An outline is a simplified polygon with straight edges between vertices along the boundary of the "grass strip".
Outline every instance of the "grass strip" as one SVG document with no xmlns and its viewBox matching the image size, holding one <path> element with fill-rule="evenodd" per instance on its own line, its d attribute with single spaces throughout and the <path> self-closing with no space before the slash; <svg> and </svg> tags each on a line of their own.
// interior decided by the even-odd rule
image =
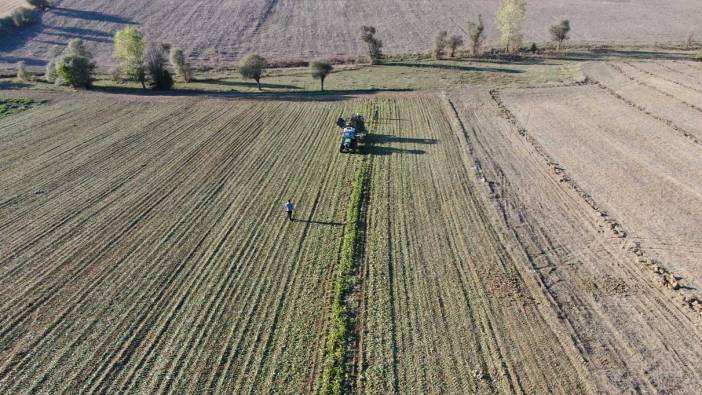
<svg viewBox="0 0 702 395">
<path fill-rule="evenodd" d="M 368 176 L 368 160 L 364 157 L 356 172 L 352 188 L 350 203 L 347 209 L 346 220 L 342 251 L 334 286 L 334 294 L 332 304 L 332 313 L 330 329 L 326 343 L 324 366 L 321 387 L 321 394 L 341 394 L 347 392 L 348 382 L 346 376 L 348 361 L 348 348 L 351 341 L 352 331 L 351 324 L 351 310 L 345 301 L 353 286 L 357 254 L 358 228 L 365 184 Z"/>
<path fill-rule="evenodd" d="M 30 108 L 34 102 L 33 100 L 28 98 L 8 99 L 4 99 L 0 98 L 0 119 L 11 114 L 19 112 Z"/>
</svg>

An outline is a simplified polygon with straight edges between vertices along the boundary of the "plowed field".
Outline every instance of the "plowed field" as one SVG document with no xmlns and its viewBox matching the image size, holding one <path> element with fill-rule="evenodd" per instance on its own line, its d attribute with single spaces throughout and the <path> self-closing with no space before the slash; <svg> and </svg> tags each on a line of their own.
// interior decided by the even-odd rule
<svg viewBox="0 0 702 395">
<path fill-rule="evenodd" d="M 498 32 L 495 26 L 495 15 L 499 2 L 495 0 L 354 0 L 331 1 L 327 0 L 193 0 L 189 1 L 153 0 L 147 2 L 135 0 L 54 0 L 57 7 L 44 15 L 40 24 L 29 26 L 16 36 L 0 43 L 0 65 L 10 65 L 24 59 L 29 65 L 44 63 L 53 45 L 64 46 L 71 38 L 82 37 L 101 65 L 106 66 L 111 62 L 112 38 L 118 29 L 131 25 L 137 26 L 151 40 L 180 46 L 198 63 L 232 64 L 245 53 L 255 51 L 273 60 L 308 59 L 317 56 L 337 56 L 354 58 L 365 54 L 359 35 L 361 25 L 372 25 L 377 27 L 387 53 L 401 54 L 431 51 L 437 32 L 446 30 L 451 34 L 466 34 L 467 24 L 481 14 L 485 19 L 488 46 L 498 45 Z M 629 1 L 575 0 L 540 0 L 529 2 L 523 30 L 525 41 L 541 43 L 549 41 L 548 27 L 563 19 L 569 19 L 573 25 L 572 43 L 624 43 L 683 42 L 691 32 L 700 38 L 702 21 L 698 0 L 645 0 Z"/>
<path fill-rule="evenodd" d="M 463 122 L 469 148 L 475 157 L 478 173 L 487 180 L 494 203 L 511 233 L 517 239 L 564 322 L 572 329 L 572 336 L 587 364 L 595 389 L 607 392 L 628 391 L 694 393 L 702 378 L 696 368 L 702 360 L 699 293 L 700 279 L 700 205 L 702 201 L 702 146 L 689 131 L 699 132 L 699 118 L 692 115 L 695 110 L 676 97 L 678 85 L 672 82 L 674 75 L 655 76 L 642 71 L 683 65 L 611 65 L 595 64 L 588 68 L 588 75 L 600 85 L 479 92 L 457 91 L 450 96 Z M 684 88 L 687 100 L 694 98 L 692 89 Z M 665 118 L 682 108 L 681 118 Z"/>
</svg>

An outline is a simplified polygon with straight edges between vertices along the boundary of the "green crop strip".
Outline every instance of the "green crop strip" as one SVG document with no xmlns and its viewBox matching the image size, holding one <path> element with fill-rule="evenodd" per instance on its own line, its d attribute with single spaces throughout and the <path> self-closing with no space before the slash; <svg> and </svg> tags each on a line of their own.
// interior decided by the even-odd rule
<svg viewBox="0 0 702 395">
<path fill-rule="evenodd" d="M 321 388 L 321 394 L 343 394 L 348 385 L 346 378 L 348 347 L 352 337 L 350 310 L 346 303 L 346 298 L 352 289 L 357 253 L 358 228 L 360 217 L 364 189 L 368 176 L 368 160 L 364 157 L 355 174 L 350 202 L 346 215 L 346 224 L 341 255 L 335 282 L 330 329 L 326 344 L 325 357 Z"/>
<path fill-rule="evenodd" d="M 32 99 L 25 98 L 11 99 L 0 99 L 0 119 L 4 118 L 4 117 L 30 108 L 34 102 Z"/>
</svg>

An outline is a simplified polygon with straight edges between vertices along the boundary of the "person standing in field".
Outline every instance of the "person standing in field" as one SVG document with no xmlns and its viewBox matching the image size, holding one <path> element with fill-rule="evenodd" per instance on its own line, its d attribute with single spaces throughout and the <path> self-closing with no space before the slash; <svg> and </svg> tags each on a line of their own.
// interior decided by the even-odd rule
<svg viewBox="0 0 702 395">
<path fill-rule="evenodd" d="M 293 216 L 294 206 L 293 202 L 289 199 L 285 205 L 285 207 L 287 214 L 289 220 L 291 221 L 293 220 Z"/>
</svg>

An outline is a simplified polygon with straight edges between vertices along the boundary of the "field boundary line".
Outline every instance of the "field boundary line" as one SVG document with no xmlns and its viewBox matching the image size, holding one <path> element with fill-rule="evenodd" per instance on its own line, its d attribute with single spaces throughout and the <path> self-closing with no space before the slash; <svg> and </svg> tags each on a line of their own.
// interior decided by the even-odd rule
<svg viewBox="0 0 702 395">
<path fill-rule="evenodd" d="M 604 83 L 597 80 L 592 79 L 594 84 L 610 95 L 623 102 L 630 107 L 662 123 L 666 126 L 674 130 L 694 143 L 702 145 L 702 142 L 696 136 L 685 129 L 679 126 L 669 119 L 656 115 L 644 107 L 626 98 Z"/>
<path fill-rule="evenodd" d="M 361 210 L 364 203 L 366 187 L 370 179 L 369 174 L 370 167 L 368 157 L 364 157 L 355 174 L 350 201 L 346 216 L 346 227 L 344 232 L 343 245 L 334 284 L 334 292 L 331 309 L 330 327 L 326 342 L 323 372 L 320 393 L 325 394 L 344 394 L 353 382 L 353 378 L 348 374 L 350 361 L 349 354 L 350 346 L 353 340 L 352 315 L 353 308 L 349 304 L 348 297 L 353 289 L 360 249 L 359 240 L 359 223 L 361 219 Z"/>
<path fill-rule="evenodd" d="M 702 108 L 701 108 L 678 97 L 664 90 L 645 82 L 640 79 L 633 76 L 618 65 L 613 63 L 605 63 L 610 67 L 625 77 L 632 81 L 655 91 L 668 97 L 693 109 L 699 112 L 702 112 Z M 641 71 L 635 67 L 627 63 L 626 64 L 638 71 L 645 74 L 645 72 Z M 654 78 L 660 78 L 666 81 L 662 77 L 654 76 Z"/>
<path fill-rule="evenodd" d="M 496 104 L 507 121 L 515 127 L 517 131 L 536 151 L 542 158 L 553 172 L 559 178 L 559 182 L 567 185 L 585 201 L 599 218 L 598 225 L 604 231 L 608 230 L 611 235 L 622 240 L 620 247 L 630 253 L 634 262 L 642 265 L 650 271 L 658 279 L 658 284 L 677 292 L 681 297 L 680 299 L 689 310 L 702 316 L 702 297 L 694 295 L 684 295 L 682 291 L 685 287 L 677 281 L 682 277 L 673 273 L 658 260 L 652 257 L 641 247 L 641 243 L 630 238 L 628 233 L 618 221 L 612 217 L 602 208 L 597 203 L 567 172 L 560 164 L 556 162 L 541 144 L 521 125 L 516 117 L 503 101 L 498 90 L 494 89 L 489 91 L 491 97 Z"/>
</svg>

